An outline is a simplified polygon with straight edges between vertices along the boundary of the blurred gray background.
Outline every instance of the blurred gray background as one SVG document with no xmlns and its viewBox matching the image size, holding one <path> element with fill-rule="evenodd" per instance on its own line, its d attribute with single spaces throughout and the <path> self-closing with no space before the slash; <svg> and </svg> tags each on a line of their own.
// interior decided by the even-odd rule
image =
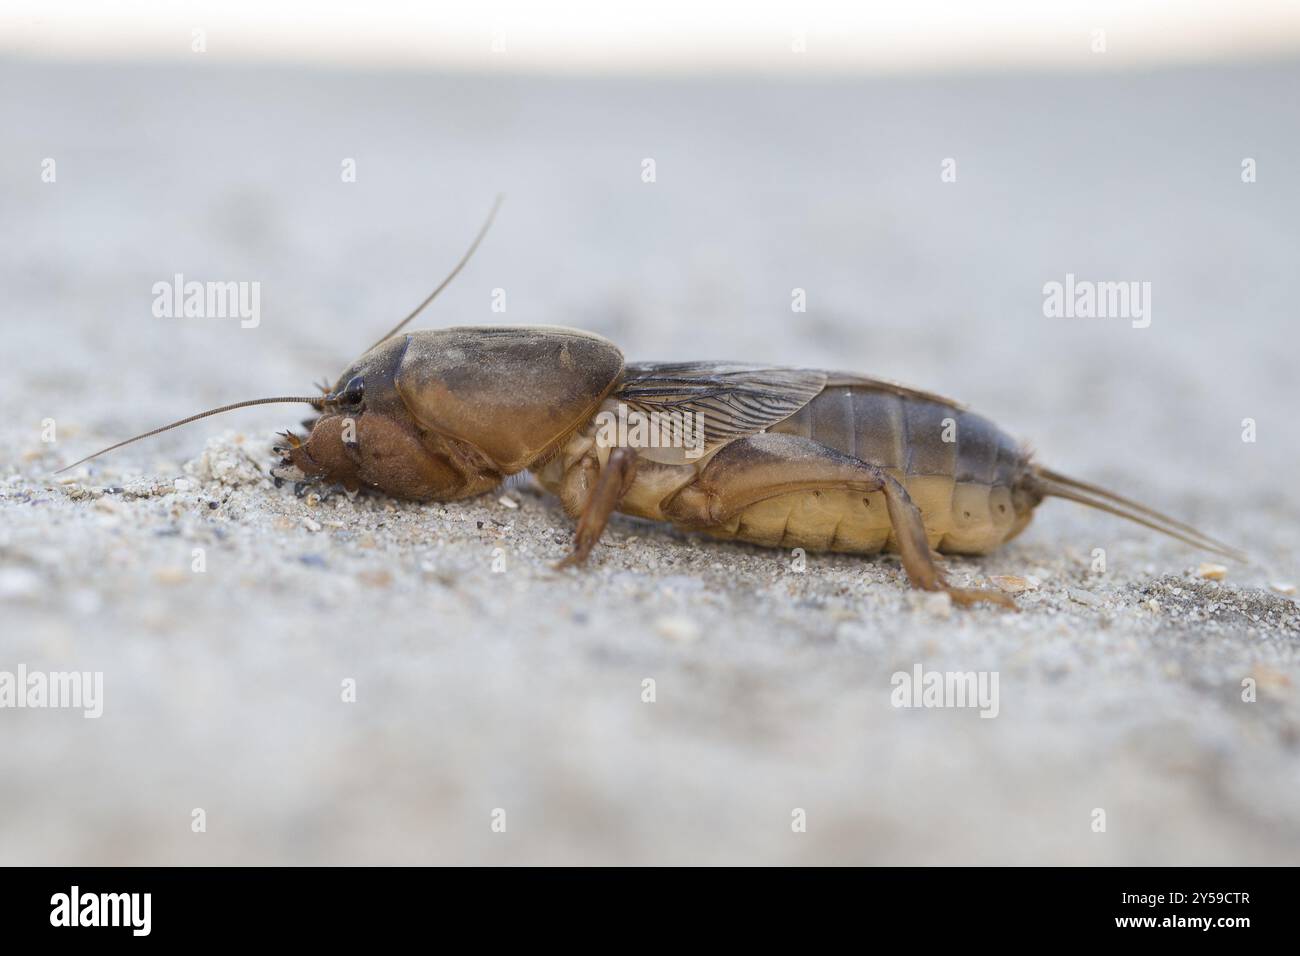
<svg viewBox="0 0 1300 956">
<path fill-rule="evenodd" d="M 1299 859 L 1300 613 L 1280 585 L 1297 580 L 1295 271 L 1300 190 L 1300 61 L 1103 72 L 850 77 L 478 75 L 292 65 L 59 62 L 0 58 L 0 286 L 0 403 L 0 668 L 103 670 L 105 714 L 0 710 L 0 863 L 1294 863 Z M 1063 502 L 1046 504 L 1024 537 L 993 557 L 951 564 L 959 582 L 1033 573 L 1042 583 L 1016 614 L 946 611 L 909 593 L 895 559 L 814 556 L 798 575 L 783 552 L 711 543 L 617 518 L 587 573 L 552 571 L 572 532 L 559 506 L 525 486 L 463 504 L 420 506 L 373 498 L 309 504 L 265 479 L 272 434 L 303 417 L 293 406 L 267 407 L 197 424 L 97 461 L 61 483 L 52 470 L 111 441 L 221 402 L 302 391 L 341 369 L 430 290 L 461 254 L 498 191 L 507 203 L 475 260 L 419 324 L 563 323 L 606 334 L 633 359 L 729 358 L 866 371 L 958 397 L 1032 443 L 1042 460 L 1190 519 L 1253 553 L 1218 583 L 1194 573 L 1206 555 Z M 927 668 L 1000 672 L 1001 715 L 892 709 L 889 676 L 920 662 Z M 1065 278 L 1150 281 L 1153 322 L 1044 318 L 1042 286 Z M 261 283 L 261 321 L 154 318 L 151 286 L 173 276 Z M 208 572 L 190 573 L 192 548 L 206 548 Z M 792 808 L 808 811 L 808 833 L 791 833 Z M 790 312 L 794 287 L 807 289 L 808 312 Z M 45 418 L 58 422 L 58 444 L 40 442 Z M 1107 573 L 1089 571 L 1096 547 L 1107 549 Z M 357 702 L 340 702 L 342 680 L 357 680 Z M 507 833 L 490 831 L 494 808 L 507 810 Z M 1245 677 L 1260 686 L 1255 704 L 1239 699 Z M 207 811 L 207 833 L 190 832 L 195 807 Z M 1107 833 L 1091 831 L 1093 808 L 1107 810 Z M 1257 160 L 1258 182 L 1240 180 L 1245 157 Z M 1258 441 L 1242 443 L 1242 419 L 1257 421 Z M 41 182 L 42 159 L 56 160 L 57 182 Z M 944 159 L 956 159 L 957 182 L 940 181 Z M 657 702 L 641 702 L 643 679 L 656 680 Z"/>
</svg>

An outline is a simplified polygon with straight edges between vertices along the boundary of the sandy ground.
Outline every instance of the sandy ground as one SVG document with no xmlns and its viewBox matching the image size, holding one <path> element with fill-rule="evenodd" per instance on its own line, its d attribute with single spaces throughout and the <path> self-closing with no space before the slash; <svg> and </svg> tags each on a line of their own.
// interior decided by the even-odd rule
<svg viewBox="0 0 1300 956">
<path fill-rule="evenodd" d="M 0 863 L 1293 863 L 1300 861 L 1300 608 L 1271 584 L 1297 581 L 1300 508 L 1294 330 L 1300 66 L 1181 71 L 1148 75 L 793 82 L 461 78 L 198 67 L 62 67 L 0 62 L 0 232 L 4 373 L 0 378 L 0 669 L 103 671 L 103 717 L 68 710 L 0 709 Z M 958 582 L 1033 575 L 1019 614 L 957 610 L 907 591 L 896 559 L 811 556 L 800 574 L 787 553 L 702 541 L 630 519 L 616 519 L 586 572 L 551 570 L 569 546 L 572 523 L 528 482 L 475 501 L 424 507 L 376 497 L 298 498 L 268 480 L 272 434 L 302 417 L 288 405 L 206 421 L 55 478 L 52 470 L 106 443 L 215 403 L 302 391 L 341 368 L 427 292 L 462 251 L 497 190 L 508 203 L 478 257 L 424 324 L 557 323 L 601 331 L 638 359 L 728 358 L 856 369 L 953 394 L 1032 442 L 1044 462 L 1149 501 L 1251 551 L 1218 582 L 1196 573 L 1206 555 L 1066 502 L 1048 503 L 1023 538 L 990 558 L 951 562 Z M 1152 321 L 1044 318 L 1042 286 L 1065 277 L 1152 282 Z M 154 318 L 151 286 L 174 276 L 261 283 L 261 321 Z M 1000 710 L 893 708 L 890 675 L 915 668 L 998 673 Z M 794 287 L 807 289 L 808 313 L 790 312 Z M 1256 159 L 1258 182 L 1240 181 L 1245 157 Z M 506 289 L 507 313 L 492 312 L 493 289 Z"/>
</svg>

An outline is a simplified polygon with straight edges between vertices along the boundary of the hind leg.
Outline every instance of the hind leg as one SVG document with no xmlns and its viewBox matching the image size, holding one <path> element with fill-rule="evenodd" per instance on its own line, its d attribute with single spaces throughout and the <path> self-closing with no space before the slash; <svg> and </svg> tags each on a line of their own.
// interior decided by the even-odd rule
<svg viewBox="0 0 1300 956">
<path fill-rule="evenodd" d="M 903 486 L 891 476 L 883 473 L 884 491 L 895 538 L 897 542 L 905 571 L 913 586 L 929 591 L 942 590 L 947 592 L 955 603 L 968 605 L 979 602 L 991 603 L 1017 610 L 1014 601 L 1004 593 L 990 589 L 963 589 L 949 586 L 934 557 L 927 540 L 921 514 Z"/>
<path fill-rule="evenodd" d="M 825 489 L 843 489 L 865 492 L 883 491 L 893 532 L 910 584 L 924 591 L 945 591 L 960 605 L 984 602 L 1017 609 L 1010 597 L 996 590 L 950 587 L 928 544 L 921 513 L 901 483 L 880 468 L 841 453 L 809 439 L 779 434 L 761 434 L 731 443 L 716 454 L 696 480 L 662 505 L 666 516 L 684 527 L 702 530 L 723 525 L 749 506 L 780 495 Z"/>
</svg>

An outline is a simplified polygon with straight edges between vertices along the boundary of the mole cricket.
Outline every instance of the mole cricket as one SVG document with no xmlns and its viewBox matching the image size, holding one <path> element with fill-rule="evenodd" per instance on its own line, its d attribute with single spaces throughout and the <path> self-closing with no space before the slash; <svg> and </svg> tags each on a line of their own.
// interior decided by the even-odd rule
<svg viewBox="0 0 1300 956">
<path fill-rule="evenodd" d="M 259 398 L 211 409 L 112 445 L 62 471 L 137 440 L 213 415 L 262 403 L 307 403 L 317 411 L 304 438 L 287 433 L 273 477 L 301 482 L 326 482 L 354 492 L 363 487 L 415 501 L 445 501 L 488 493 L 511 475 L 529 470 L 577 522 L 573 551 L 559 566 L 584 563 L 614 511 L 673 524 L 685 530 L 767 546 L 862 554 L 897 551 L 912 587 L 947 592 L 957 604 L 986 602 L 1015 609 L 1013 599 L 998 590 L 951 587 L 934 554 L 985 555 L 1021 533 L 1045 497 L 1063 498 L 1122 517 L 1208 551 L 1245 561 L 1245 555 L 1187 525 L 1119 495 L 1039 466 L 1024 447 L 992 422 L 941 396 L 853 373 L 726 362 L 626 363 L 618 346 L 596 334 L 560 327 L 466 327 L 401 332 L 457 276 L 481 243 L 500 205 L 501 197 L 453 272 L 420 304 L 317 396 Z"/>
</svg>

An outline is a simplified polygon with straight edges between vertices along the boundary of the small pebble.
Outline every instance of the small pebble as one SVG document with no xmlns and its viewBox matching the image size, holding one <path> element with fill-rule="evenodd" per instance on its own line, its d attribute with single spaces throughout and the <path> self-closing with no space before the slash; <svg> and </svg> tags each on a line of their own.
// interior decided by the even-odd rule
<svg viewBox="0 0 1300 956">
<path fill-rule="evenodd" d="M 1210 580 L 1221 581 L 1226 577 L 1227 571 L 1227 567 L 1219 564 L 1205 562 L 1200 564 L 1197 570 L 1197 574 L 1202 578 Z"/>
<path fill-rule="evenodd" d="M 658 618 L 655 622 L 656 631 L 667 640 L 680 643 L 688 643 L 696 641 L 699 636 L 699 629 L 697 624 L 690 618 L 680 615 L 671 615 Z"/>
<path fill-rule="evenodd" d="M 0 598 L 21 598 L 34 596 L 41 591 L 41 577 L 35 572 L 25 568 L 7 568 L 0 571 Z"/>
<path fill-rule="evenodd" d="M 518 509 L 519 503 L 507 496 L 503 496 L 499 499 L 499 503 L 503 506 L 510 509 Z"/>
<path fill-rule="evenodd" d="M 925 612 L 933 617 L 941 619 L 951 618 L 953 606 L 951 597 L 945 590 L 935 592 L 927 592 L 921 600 L 921 605 Z"/>
<path fill-rule="evenodd" d="M 307 517 L 303 517 L 302 522 L 303 526 L 308 530 L 312 532 L 320 532 L 322 529 L 322 525 L 313 519 Z"/>
<path fill-rule="evenodd" d="M 69 604 L 73 611 L 82 616 L 89 616 L 99 612 L 102 607 L 103 601 L 98 593 L 88 588 L 83 588 L 73 592 L 70 597 Z"/>
<path fill-rule="evenodd" d="M 1251 676 L 1255 679 L 1258 685 L 1266 689 L 1275 690 L 1290 687 L 1292 683 L 1288 675 L 1280 671 L 1262 664 L 1258 664 L 1254 668 Z"/>
<path fill-rule="evenodd" d="M 184 493 L 195 489 L 195 484 L 186 478 L 177 478 L 174 482 L 174 487 L 175 491 Z"/>
<path fill-rule="evenodd" d="M 990 581 L 1001 591 L 1014 594 L 1035 590 L 1039 587 L 1039 581 L 1032 577 L 1010 576 L 995 575 L 990 577 Z"/>
<path fill-rule="evenodd" d="M 1100 597 L 1092 592 L 1081 589 L 1073 588 L 1067 588 L 1067 596 L 1074 602 L 1093 607 L 1101 607 L 1104 603 Z"/>
<path fill-rule="evenodd" d="M 1296 584 L 1289 582 L 1274 582 L 1270 584 L 1270 588 L 1279 593 L 1285 595 L 1295 595 L 1297 590 Z"/>
</svg>

